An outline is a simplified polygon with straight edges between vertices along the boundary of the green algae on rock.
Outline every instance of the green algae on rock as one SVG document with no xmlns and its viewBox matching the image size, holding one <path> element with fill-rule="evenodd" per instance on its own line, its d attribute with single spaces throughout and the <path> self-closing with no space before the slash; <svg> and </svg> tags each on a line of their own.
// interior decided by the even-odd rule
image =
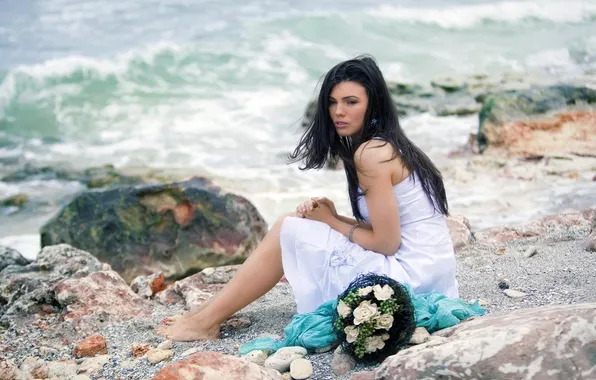
<svg viewBox="0 0 596 380">
<path fill-rule="evenodd" d="M 103 262 L 108 262 L 128 283 L 137 276 L 162 271 L 168 279 L 176 279 L 199 271 L 204 268 L 243 262 L 266 233 L 267 225 L 254 206 L 244 198 L 233 194 L 225 193 L 205 179 L 195 178 L 186 181 L 168 184 L 118 188 L 82 192 L 41 228 L 41 246 L 45 246 L 66 243 L 89 252 Z"/>
</svg>

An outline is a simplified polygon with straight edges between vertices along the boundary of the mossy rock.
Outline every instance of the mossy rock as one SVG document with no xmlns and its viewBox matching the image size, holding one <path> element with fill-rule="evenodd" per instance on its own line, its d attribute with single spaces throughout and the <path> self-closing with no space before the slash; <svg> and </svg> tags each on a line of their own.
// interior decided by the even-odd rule
<svg viewBox="0 0 596 380">
<path fill-rule="evenodd" d="M 496 142 L 490 137 L 499 134 L 498 130 L 509 123 L 547 122 L 558 114 L 566 113 L 572 110 L 587 110 L 593 113 L 596 102 L 596 90 L 583 86 L 561 84 L 550 86 L 537 86 L 528 90 L 518 91 L 508 91 L 496 93 L 487 96 L 479 113 L 479 127 L 477 137 L 479 148 L 483 151 Z"/>
<path fill-rule="evenodd" d="M 146 183 L 141 177 L 124 175 L 118 172 L 113 165 L 109 164 L 102 166 L 89 168 L 82 171 L 76 171 L 60 167 L 44 166 L 39 167 L 31 164 L 26 164 L 25 166 L 5 176 L 1 180 L 5 182 L 16 182 L 30 180 L 50 180 L 54 179 L 68 181 L 77 181 L 83 183 L 89 188 L 100 188 L 120 186 L 136 185 Z"/>
<path fill-rule="evenodd" d="M 0 201 L 0 207 L 17 207 L 21 208 L 22 207 L 29 201 L 29 197 L 25 194 L 17 194 Z"/>
<path fill-rule="evenodd" d="M 41 228 L 41 247 L 63 243 L 90 252 L 101 261 L 109 263 L 128 283 L 136 276 L 161 271 L 169 278 L 176 279 L 209 267 L 239 263 L 243 262 L 268 230 L 265 221 L 252 204 L 240 196 L 223 192 L 205 179 L 195 178 L 187 181 L 160 185 L 150 185 L 134 187 L 121 187 L 103 190 L 86 191 L 78 195 L 55 216 Z"/>
</svg>

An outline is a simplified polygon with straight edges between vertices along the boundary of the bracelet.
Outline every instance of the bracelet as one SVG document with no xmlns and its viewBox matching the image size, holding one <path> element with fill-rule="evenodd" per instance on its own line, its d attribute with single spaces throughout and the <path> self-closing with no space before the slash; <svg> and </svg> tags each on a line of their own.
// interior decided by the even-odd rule
<svg viewBox="0 0 596 380">
<path fill-rule="evenodd" d="M 358 222 L 357 224 L 353 225 L 350 230 L 348 237 L 348 240 L 351 242 L 353 242 L 352 238 L 354 231 L 357 227 L 361 227 L 360 226 Z"/>
</svg>

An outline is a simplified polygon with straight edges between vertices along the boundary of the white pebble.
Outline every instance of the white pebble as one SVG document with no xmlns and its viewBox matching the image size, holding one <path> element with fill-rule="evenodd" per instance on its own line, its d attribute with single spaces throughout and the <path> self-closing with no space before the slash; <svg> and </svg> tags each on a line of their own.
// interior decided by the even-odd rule
<svg viewBox="0 0 596 380">
<path fill-rule="evenodd" d="M 525 296 L 526 296 L 526 294 L 520 291 L 519 291 L 512 289 L 506 289 L 502 292 L 504 292 L 504 294 L 511 298 L 521 298 Z"/>
<path fill-rule="evenodd" d="M 524 256 L 527 258 L 529 258 L 537 254 L 538 252 L 538 251 L 537 247 L 533 246 L 531 246 L 525 251 Z"/>
<path fill-rule="evenodd" d="M 331 345 L 320 348 L 316 348 L 315 351 L 315 353 L 319 354 L 321 353 L 325 353 L 330 351 L 336 348 L 336 344 L 331 344 Z"/>
<path fill-rule="evenodd" d="M 294 360 L 305 357 L 307 353 L 306 348 L 300 347 L 285 347 L 280 349 L 271 356 L 267 358 L 264 364 L 265 368 L 272 368 L 277 370 L 282 373 L 286 372 L 290 369 L 290 365 Z"/>
<path fill-rule="evenodd" d="M 417 327 L 414 332 L 409 342 L 409 344 L 415 345 L 420 344 L 427 342 L 430 338 L 430 335 L 427 330 L 423 327 Z"/>
<path fill-rule="evenodd" d="M 147 359 L 149 363 L 154 364 L 168 359 L 172 357 L 174 353 L 172 350 L 166 350 L 152 349 L 147 352 Z"/>
<path fill-rule="evenodd" d="M 78 372 L 82 374 L 89 374 L 91 375 L 96 374 L 110 361 L 110 356 L 106 355 L 102 355 L 95 357 L 88 358 L 78 367 Z"/>
<path fill-rule="evenodd" d="M 293 361 L 290 366 L 290 373 L 293 379 L 298 380 L 303 380 L 309 378 L 313 373 L 313 368 L 311 363 L 308 359 L 300 358 Z"/>
<path fill-rule="evenodd" d="M 173 344 L 171 340 L 167 340 L 161 343 L 157 346 L 157 349 L 164 350 L 169 350 L 171 349 Z"/>
<path fill-rule="evenodd" d="M 275 355 L 279 355 L 283 356 L 291 354 L 301 355 L 301 357 L 303 357 L 307 355 L 307 351 L 304 347 L 296 346 L 292 346 L 288 347 L 284 347 L 275 352 Z"/>
<path fill-rule="evenodd" d="M 242 357 L 245 359 L 249 361 L 258 365 L 263 366 L 268 356 L 267 355 L 264 351 L 258 350 L 254 350 Z"/>
<path fill-rule="evenodd" d="M 186 357 L 191 355 L 200 351 L 200 348 L 194 347 L 196 348 L 192 348 L 185 351 L 181 354 L 181 357 Z"/>
</svg>

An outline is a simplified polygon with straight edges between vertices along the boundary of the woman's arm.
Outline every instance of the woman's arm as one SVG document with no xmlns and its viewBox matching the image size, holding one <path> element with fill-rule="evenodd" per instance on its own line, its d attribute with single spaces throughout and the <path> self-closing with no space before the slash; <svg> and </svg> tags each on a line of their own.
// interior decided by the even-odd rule
<svg viewBox="0 0 596 380">
<path fill-rule="evenodd" d="M 346 216 L 341 215 L 337 215 L 336 218 L 337 219 L 341 222 L 342 222 L 351 226 L 356 224 L 359 222 L 354 218 L 350 218 Z"/>
<path fill-rule="evenodd" d="M 397 167 L 402 169 L 402 165 L 396 165 L 394 154 L 392 146 L 381 141 L 374 140 L 362 145 L 357 151 L 354 158 L 358 173 L 359 183 L 364 192 L 369 212 L 370 224 L 369 228 L 355 228 L 352 237 L 352 241 L 364 248 L 390 256 L 396 253 L 401 243 L 399 213 L 398 204 L 393 190 L 392 175 Z M 330 227 L 347 236 L 349 235 L 352 225 L 342 220 L 329 220 Z M 404 174 L 398 173 L 400 177 Z"/>
</svg>

